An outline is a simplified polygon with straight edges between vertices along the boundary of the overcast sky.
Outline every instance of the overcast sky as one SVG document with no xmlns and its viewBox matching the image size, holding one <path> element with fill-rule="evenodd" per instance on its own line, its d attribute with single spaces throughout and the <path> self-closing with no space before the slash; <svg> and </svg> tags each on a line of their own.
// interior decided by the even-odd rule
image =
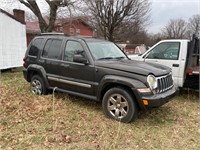
<svg viewBox="0 0 200 150">
<path fill-rule="evenodd" d="M 168 22 L 170 19 L 174 19 L 181 18 L 185 20 L 186 21 L 188 21 L 188 18 L 195 14 L 200 14 L 200 0 L 150 0 L 152 3 L 151 19 L 151 23 L 148 28 L 148 31 L 151 33 L 156 33 L 160 31 Z"/>
<path fill-rule="evenodd" d="M 151 23 L 148 27 L 148 32 L 151 33 L 157 33 L 168 23 L 170 19 L 176 19 L 181 18 L 185 20 L 186 21 L 195 14 L 200 14 L 200 0 L 149 0 L 152 2 L 151 11 Z M 3 3 L 0 7 L 4 8 L 4 7 L 8 9 L 8 5 L 7 5 Z M 19 5 L 14 5 L 16 9 L 17 6 L 18 10 L 20 8 Z M 38 0 L 38 2 L 41 2 L 45 0 L 43 0 Z M 10 1 L 16 1 L 14 0 L 7 0 Z M 0 0 L 0 2 L 2 1 L 6 1 L 4 0 Z"/>
</svg>

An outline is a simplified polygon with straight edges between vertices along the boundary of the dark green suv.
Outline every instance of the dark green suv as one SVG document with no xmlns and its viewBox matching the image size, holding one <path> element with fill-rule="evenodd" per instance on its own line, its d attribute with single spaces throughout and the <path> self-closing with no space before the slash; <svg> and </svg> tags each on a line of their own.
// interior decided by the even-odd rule
<svg viewBox="0 0 200 150">
<path fill-rule="evenodd" d="M 63 35 L 53 35 L 43 34 L 45 35 L 38 36 L 34 38 L 28 47 L 24 60 L 24 78 L 30 83 L 32 92 L 38 95 L 47 94 L 48 90 L 56 88 L 56 90 L 98 101 L 102 103 L 103 110 L 106 116 L 113 119 L 124 122 L 130 122 L 136 118 L 138 110 L 143 110 L 154 107 L 158 107 L 166 103 L 175 95 L 176 91 L 174 87 L 170 68 L 154 64 L 149 64 L 144 62 L 132 61 L 113 43 L 108 41 L 91 38 L 70 37 Z"/>
</svg>

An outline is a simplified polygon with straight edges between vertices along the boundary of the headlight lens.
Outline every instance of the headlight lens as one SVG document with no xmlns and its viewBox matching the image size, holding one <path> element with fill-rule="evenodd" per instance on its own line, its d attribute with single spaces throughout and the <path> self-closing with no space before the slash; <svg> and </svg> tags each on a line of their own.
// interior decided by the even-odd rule
<svg viewBox="0 0 200 150">
<path fill-rule="evenodd" d="M 157 81 L 155 77 L 156 76 L 150 75 L 148 75 L 147 80 L 148 83 L 150 88 L 152 89 L 156 89 L 157 87 Z"/>
</svg>

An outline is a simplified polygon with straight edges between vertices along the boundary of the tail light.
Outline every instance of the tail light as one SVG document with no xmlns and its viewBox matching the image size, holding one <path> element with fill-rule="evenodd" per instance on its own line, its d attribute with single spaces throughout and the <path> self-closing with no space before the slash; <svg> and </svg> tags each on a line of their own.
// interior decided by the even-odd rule
<svg viewBox="0 0 200 150">
<path fill-rule="evenodd" d="M 191 75 L 192 74 L 192 70 L 188 70 L 187 69 L 186 74 Z"/>
<path fill-rule="evenodd" d="M 26 62 L 26 57 L 24 57 L 23 60 L 23 66 L 26 67 L 26 64 L 25 66 Z"/>
</svg>

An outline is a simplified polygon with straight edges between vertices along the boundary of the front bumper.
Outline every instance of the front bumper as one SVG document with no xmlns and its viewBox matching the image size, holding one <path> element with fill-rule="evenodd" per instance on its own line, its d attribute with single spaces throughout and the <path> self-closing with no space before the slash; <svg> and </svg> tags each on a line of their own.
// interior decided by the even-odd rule
<svg viewBox="0 0 200 150">
<path fill-rule="evenodd" d="M 145 108 L 152 108 L 159 107 L 168 102 L 172 100 L 173 96 L 174 98 L 176 94 L 177 93 L 175 87 L 173 87 L 173 88 L 163 93 L 153 95 L 149 96 L 142 96 L 141 98 L 142 102 L 143 100 L 147 100 L 148 101 L 148 105 L 145 105 Z"/>
<path fill-rule="evenodd" d="M 144 110 L 154 108 L 159 107 L 168 102 L 172 100 L 172 98 L 176 96 L 177 91 L 176 91 L 175 87 L 172 87 L 171 89 L 165 92 L 158 94 L 153 95 L 152 92 L 144 93 L 139 92 L 137 89 L 133 89 L 133 91 L 135 95 L 140 109 Z"/>
</svg>

